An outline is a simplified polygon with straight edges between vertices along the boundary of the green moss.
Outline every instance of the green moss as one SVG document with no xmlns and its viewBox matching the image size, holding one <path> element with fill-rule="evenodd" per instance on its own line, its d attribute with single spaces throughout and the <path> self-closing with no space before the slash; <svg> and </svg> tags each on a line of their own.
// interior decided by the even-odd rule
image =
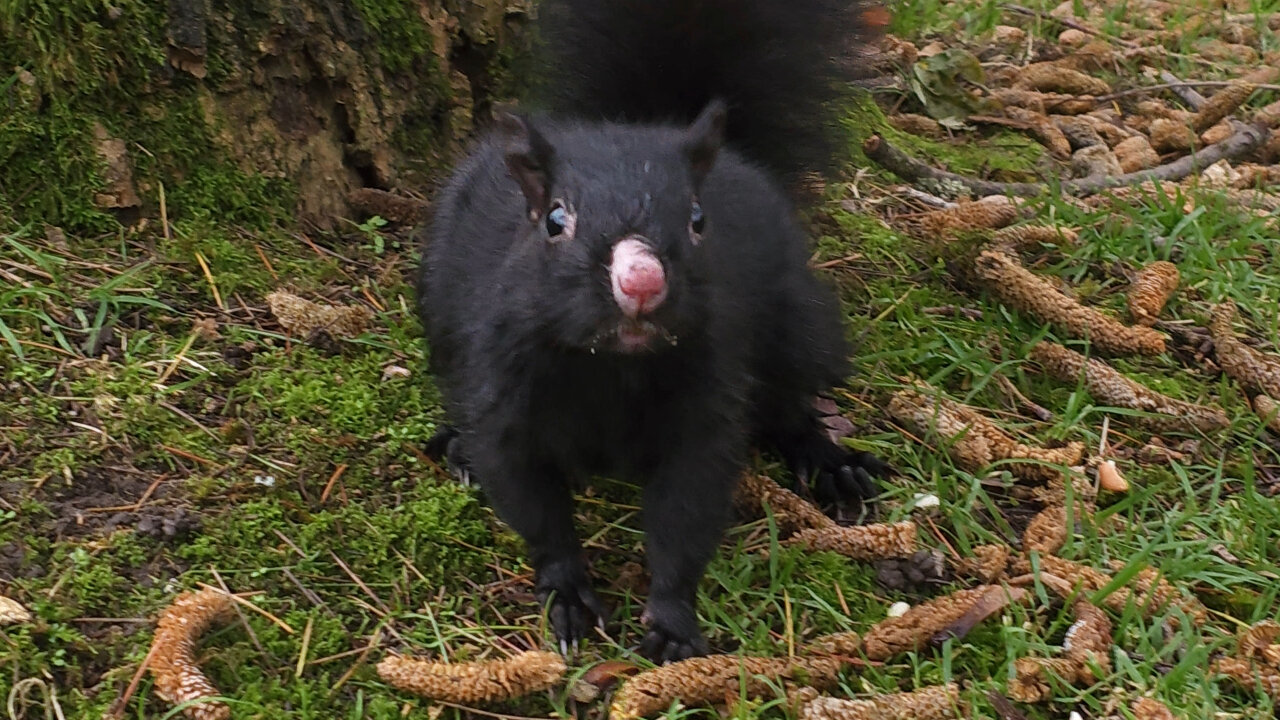
<svg viewBox="0 0 1280 720">
<path fill-rule="evenodd" d="M 351 0 L 371 33 L 376 39 L 378 51 L 386 68 L 393 73 L 408 69 L 416 63 L 431 57 L 432 39 L 428 28 L 420 13 L 420 3 L 413 0 Z"/>
</svg>

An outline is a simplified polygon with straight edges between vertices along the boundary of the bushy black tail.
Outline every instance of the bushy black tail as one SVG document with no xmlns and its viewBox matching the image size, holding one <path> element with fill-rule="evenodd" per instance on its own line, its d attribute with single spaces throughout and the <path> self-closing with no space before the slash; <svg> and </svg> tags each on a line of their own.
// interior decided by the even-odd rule
<svg viewBox="0 0 1280 720">
<path fill-rule="evenodd" d="M 728 142 L 787 181 L 795 181 L 808 171 L 827 172 L 836 156 L 833 103 L 860 74 L 857 56 L 881 25 L 871 0 L 543 0 L 539 6 L 543 64 L 538 96 L 554 113 L 596 120 L 689 122 L 715 96 L 729 102 Z"/>
</svg>

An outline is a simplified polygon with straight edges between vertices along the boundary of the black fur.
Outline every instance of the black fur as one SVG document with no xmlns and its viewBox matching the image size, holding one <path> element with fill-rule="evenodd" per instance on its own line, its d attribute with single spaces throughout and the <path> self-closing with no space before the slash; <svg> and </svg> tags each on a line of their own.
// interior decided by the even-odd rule
<svg viewBox="0 0 1280 720">
<path fill-rule="evenodd" d="M 791 184 L 807 171 L 825 172 L 833 168 L 841 138 L 833 109 L 849 84 L 865 76 L 867 64 L 859 61 L 859 53 L 880 28 L 865 23 L 866 0 L 544 0 L 538 5 L 543 62 L 537 84 L 537 100 L 558 116 L 596 120 L 689 123 L 713 97 L 729 102 L 728 143 Z"/>
<path fill-rule="evenodd" d="M 481 484 L 496 512 L 528 542 L 540 597 L 549 602 L 550 621 L 562 642 L 580 640 L 604 611 L 590 585 L 573 525 L 571 487 L 602 474 L 644 484 L 644 526 L 652 583 L 644 617 L 650 629 L 641 650 L 667 661 L 707 652 L 694 611 L 695 590 L 728 518 L 731 494 L 753 440 L 773 445 L 796 472 L 852 500 L 870 493 L 870 475 L 884 469 L 874 458 L 842 449 L 825 437 L 812 402 L 816 394 L 843 381 L 848 353 L 836 297 L 807 269 L 807 244 L 788 199 L 769 175 L 720 143 L 725 114 L 715 102 L 691 125 L 607 124 L 559 119 L 505 117 L 461 166 L 436 198 L 419 283 L 419 305 L 430 343 L 432 369 L 442 390 L 451 426 L 439 438 L 455 468 Z M 624 317 L 612 294 L 608 268 L 614 243 L 626 236 L 641 236 L 664 267 L 668 295 L 651 319 L 662 334 L 647 350 L 624 352 L 613 334 Z M 679 3 L 696 15 L 715 6 L 755 30 L 753 11 L 794 6 L 792 0 L 690 1 Z M 562 207 L 577 222 L 571 232 L 553 233 L 551 210 Z M 694 233 L 690 217 L 696 199 L 706 218 L 702 233 Z M 757 49 L 716 40 L 718 50 L 752 55 Z M 632 24 L 625 14 L 606 13 L 600 22 Z M 649 0 L 644 7 L 674 8 L 678 0 Z M 596 44 L 606 62 L 618 51 Z M 631 2 L 599 2 L 639 12 Z M 625 32 L 621 25 L 605 25 L 601 31 Z M 565 9 L 585 4 L 562 0 Z"/>
</svg>

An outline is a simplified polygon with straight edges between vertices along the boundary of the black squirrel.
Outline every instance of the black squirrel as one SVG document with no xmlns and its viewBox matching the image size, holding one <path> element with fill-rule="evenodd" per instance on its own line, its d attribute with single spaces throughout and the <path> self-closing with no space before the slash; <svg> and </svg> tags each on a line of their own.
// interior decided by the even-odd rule
<svg viewBox="0 0 1280 720">
<path fill-rule="evenodd" d="M 591 586 L 573 523 L 571 487 L 599 474 L 642 483 L 647 557 L 651 577 L 641 652 L 662 662 L 708 652 L 694 611 L 695 591 L 730 516 L 732 494 L 753 441 L 776 449 L 797 477 L 819 493 L 855 502 L 875 494 L 873 477 L 888 470 L 877 458 L 838 446 L 825 434 L 813 400 L 847 376 L 849 351 L 837 298 L 807 267 L 807 243 L 785 186 L 833 165 L 830 104 L 859 69 L 849 58 L 875 29 L 859 0 L 545 0 L 539 4 L 543 65 L 538 100 L 551 112 L 545 117 L 499 113 L 495 127 L 463 161 L 434 201 L 433 218 L 420 234 L 425 248 L 417 293 L 434 375 L 442 391 L 449 424 L 436 439 L 456 473 L 476 478 L 497 514 L 528 543 L 538 591 L 561 647 L 583 638 L 606 613 Z"/>
</svg>

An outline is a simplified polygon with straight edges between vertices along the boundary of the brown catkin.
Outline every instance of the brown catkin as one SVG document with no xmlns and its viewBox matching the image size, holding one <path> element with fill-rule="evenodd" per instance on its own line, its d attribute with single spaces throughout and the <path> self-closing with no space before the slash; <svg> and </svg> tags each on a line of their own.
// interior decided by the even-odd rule
<svg viewBox="0 0 1280 720">
<path fill-rule="evenodd" d="M 976 274 L 1002 302 L 1061 328 L 1075 337 L 1088 338 L 1100 351 L 1111 354 L 1132 354 L 1155 355 L 1165 351 L 1165 342 L 1162 335 L 1149 328 L 1126 326 L 1097 310 L 1085 306 L 1061 293 L 1047 281 L 1035 275 L 1009 256 L 1001 252 L 985 251 L 980 254 L 976 263 Z"/>
<path fill-rule="evenodd" d="M 832 527 L 836 524 L 818 508 L 766 476 L 747 473 L 741 479 L 735 495 L 735 505 L 741 514 L 751 517 L 763 517 L 765 504 L 771 509 L 779 529 L 784 534 L 790 534 L 803 529 Z"/>
<path fill-rule="evenodd" d="M 1139 325 L 1150 326 L 1156 323 L 1162 310 L 1179 286 L 1180 275 L 1176 266 L 1166 261 L 1156 261 L 1146 266 L 1136 273 L 1128 293 L 1128 306 L 1135 323 Z"/>
<path fill-rule="evenodd" d="M 305 337 L 317 330 L 324 330 L 334 337 L 347 338 L 362 334 L 373 317 L 373 313 L 363 306 L 334 306 L 315 303 L 284 291 L 277 291 L 269 294 L 266 298 L 273 314 L 282 327 L 299 337 Z"/>
<path fill-rule="evenodd" d="M 1224 675 L 1232 679 L 1245 690 L 1260 690 L 1268 695 L 1274 700 L 1280 701 L 1280 670 L 1269 666 L 1256 664 L 1242 659 L 1231 657 L 1225 657 L 1214 660 L 1210 669 L 1215 673 Z"/>
<path fill-rule="evenodd" d="M 1252 404 L 1254 411 L 1259 417 L 1273 433 L 1280 434 L 1280 404 L 1267 395 L 1263 394 L 1259 394 L 1254 397 Z"/>
<path fill-rule="evenodd" d="M 944 397 L 935 398 L 915 390 L 903 390 L 894 394 L 887 408 L 890 415 L 920 434 L 927 434 L 931 428 L 948 443 L 948 452 L 958 465 L 970 472 L 977 472 L 1000 460 L 1030 460 L 1035 462 L 1014 462 L 1009 465 L 1010 472 L 1017 477 L 1034 482 L 1045 482 L 1062 473 L 1049 465 L 1074 466 L 1082 460 L 1084 447 L 1079 443 L 1072 443 L 1062 448 L 1038 448 L 1019 443 L 989 420 L 973 410 Z"/>
<path fill-rule="evenodd" d="M 1047 508 L 1034 516 L 1024 532 L 1023 539 L 1023 548 L 1025 552 L 1038 552 L 1042 554 L 1057 554 L 1065 544 L 1069 536 L 1069 531 L 1067 525 L 1067 509 L 1063 506 L 1056 506 Z"/>
<path fill-rule="evenodd" d="M 1052 690 L 1049 684 L 1049 677 L 1056 676 L 1072 686 L 1078 682 L 1080 669 L 1079 663 L 1067 658 L 1043 658 L 1026 657 L 1015 660 L 1015 679 L 1008 685 L 1008 696 L 1016 702 L 1029 703 L 1046 702 L 1052 698 Z"/>
<path fill-rule="evenodd" d="M 999 579 L 1005 574 L 1012 551 L 1008 546 L 992 544 L 973 547 L 971 556 L 958 559 L 953 564 L 954 572 L 960 577 L 973 579 L 983 583 L 992 583 Z"/>
<path fill-rule="evenodd" d="M 1018 225 L 999 229 L 992 234 L 991 245 L 1007 251 L 1017 251 L 1039 244 L 1044 244 L 1070 247 L 1077 244 L 1079 237 L 1077 232 L 1071 228 L 1042 225 Z"/>
<path fill-rule="evenodd" d="M 1210 324 L 1210 330 L 1214 343 L 1218 363 L 1224 372 L 1251 392 L 1264 394 L 1274 398 L 1280 398 L 1280 356 L 1264 353 L 1247 346 L 1235 337 L 1232 324 L 1236 314 L 1235 304 L 1229 300 L 1214 307 Z"/>
<path fill-rule="evenodd" d="M 989 199 L 959 204 L 953 207 L 926 212 L 915 218 L 915 222 L 922 232 L 931 235 L 949 234 L 966 231 L 1001 228 L 1014 222 L 1019 218 L 1020 212 L 1019 207 L 1007 198 L 997 196 Z"/>
<path fill-rule="evenodd" d="M 1195 146 L 1198 139 L 1197 134 L 1185 124 L 1177 120 L 1162 118 L 1158 118 L 1151 121 L 1149 129 L 1150 144 L 1159 152 L 1164 153 L 1189 151 Z"/>
<path fill-rule="evenodd" d="M 1264 663 L 1280 670 L 1280 623 L 1268 619 L 1252 626 L 1241 633 L 1238 644 L 1238 655 L 1241 659 L 1252 660 Z"/>
<path fill-rule="evenodd" d="M 1072 95 L 1103 95 L 1111 92 L 1110 86 L 1104 81 L 1079 71 L 1055 63 L 1043 62 L 1029 65 L 1023 68 L 1018 76 L 1015 87 L 1045 92 L 1054 92 Z"/>
<path fill-rule="evenodd" d="M 1103 605 L 1117 612 L 1123 612 L 1130 602 L 1147 617 L 1152 617 L 1174 603 L 1197 623 L 1202 623 L 1208 616 L 1207 610 L 1195 598 L 1185 598 L 1153 568 L 1143 568 L 1126 587 L 1118 588 L 1102 599 Z M 1079 563 L 1052 555 L 1041 555 L 1038 560 L 1041 572 L 1056 576 L 1078 585 L 1087 592 L 1096 592 L 1107 586 L 1113 578 L 1110 574 Z M 1011 573 L 1019 575 L 1031 573 L 1033 565 L 1025 555 L 1014 563 Z M 1177 616 L 1171 616 L 1170 620 L 1176 624 Z"/>
<path fill-rule="evenodd" d="M 841 663 L 839 659 L 828 657 L 799 657 L 794 659 L 722 655 L 713 655 L 683 660 L 643 672 L 625 681 L 613 699 L 609 714 L 610 720 L 633 720 L 666 711 L 677 700 L 687 706 L 716 703 L 745 692 L 748 697 L 772 696 L 779 680 L 787 688 L 799 687 L 828 688 L 834 686 Z"/>
<path fill-rule="evenodd" d="M 1166 705 L 1159 701 L 1151 698 L 1139 698 L 1132 703 L 1131 710 L 1134 716 L 1135 720 L 1178 720 L 1173 713 Z"/>
<path fill-rule="evenodd" d="M 1112 645 L 1112 623 L 1103 611 L 1091 603 L 1084 600 L 1077 600 L 1073 606 L 1077 620 L 1068 629 L 1064 643 L 1065 656 L 1081 664 L 1082 668 L 1081 675 L 1094 675 L 1091 666 L 1096 665 L 1104 675 L 1110 672 L 1111 663 L 1110 652 Z M 1091 683 L 1097 678 L 1090 678 Z"/>
<path fill-rule="evenodd" d="M 1121 141 L 1114 146 L 1113 150 L 1123 172 L 1130 173 L 1155 167 L 1160 164 L 1160 157 L 1146 136 L 1140 135 L 1135 135 Z"/>
<path fill-rule="evenodd" d="M 1230 418 L 1221 410 L 1171 398 L 1126 378 L 1102 360 L 1090 358 L 1058 344 L 1043 340 L 1032 348 L 1030 357 L 1050 375 L 1060 380 L 1073 383 L 1082 378 L 1087 389 L 1096 400 L 1115 406 L 1155 414 L 1150 423 L 1159 426 L 1183 426 L 1205 431 L 1219 430 L 1230 425 Z"/>
<path fill-rule="evenodd" d="M 866 699 L 847 699 L 822 696 L 815 698 L 804 705 L 799 715 L 801 720 L 942 720 L 959 717 L 959 686 L 953 683 L 945 685 L 928 687 L 911 692 L 886 694 Z"/>
<path fill-rule="evenodd" d="M 560 655 L 551 652 L 527 651 L 502 660 L 482 661 L 452 664 L 389 654 L 376 667 L 380 678 L 397 688 L 426 698 L 466 705 L 485 704 L 518 698 L 553 687 L 561 682 L 566 671 L 566 664 Z"/>
<path fill-rule="evenodd" d="M 180 594 L 160 615 L 152 643 L 151 660 L 148 666 L 153 676 L 157 695 L 174 706 L 220 695 L 217 689 L 199 668 L 194 659 L 195 646 L 199 637 L 212 626 L 230 616 L 233 601 L 227 593 L 212 588 Z M 227 720 L 230 716 L 230 708 L 222 702 L 213 701 L 189 705 L 182 711 L 193 720 Z"/>
<path fill-rule="evenodd" d="M 906 521 L 889 524 L 874 524 L 855 526 L 841 526 L 833 524 L 820 528 L 809 528 L 801 530 L 786 540 L 786 544 L 792 544 L 818 551 L 830 551 L 861 561 L 882 560 L 909 557 L 917 551 L 917 528 L 914 522 Z"/>
<path fill-rule="evenodd" d="M 1003 591 L 998 585 L 981 585 L 936 598 L 922 604 L 914 606 L 902 616 L 887 618 L 878 623 L 862 636 L 862 648 L 870 660 L 883 661 L 898 654 L 921 649 L 937 634 L 963 617 L 978 604 L 989 591 Z"/>
<path fill-rule="evenodd" d="M 1236 81 L 1221 89 L 1209 98 L 1200 108 L 1192 119 L 1192 127 L 1195 132 L 1200 133 L 1219 123 L 1239 108 L 1258 87 L 1253 83 Z"/>
<path fill-rule="evenodd" d="M 1072 151 L 1071 144 L 1066 134 L 1044 113 L 1012 106 L 1005 108 L 1005 115 L 1011 119 L 1024 123 L 1028 126 L 1031 132 L 1050 152 L 1054 156 L 1060 159 L 1066 159 L 1071 157 Z"/>
<path fill-rule="evenodd" d="M 993 92 L 993 98 L 1007 110 L 1011 107 L 1020 107 L 1043 114 L 1076 115 L 1089 112 L 1098 105 L 1092 96 L 1080 96 L 1057 93 L 1049 93 L 1015 87 L 998 89 Z"/>
</svg>

